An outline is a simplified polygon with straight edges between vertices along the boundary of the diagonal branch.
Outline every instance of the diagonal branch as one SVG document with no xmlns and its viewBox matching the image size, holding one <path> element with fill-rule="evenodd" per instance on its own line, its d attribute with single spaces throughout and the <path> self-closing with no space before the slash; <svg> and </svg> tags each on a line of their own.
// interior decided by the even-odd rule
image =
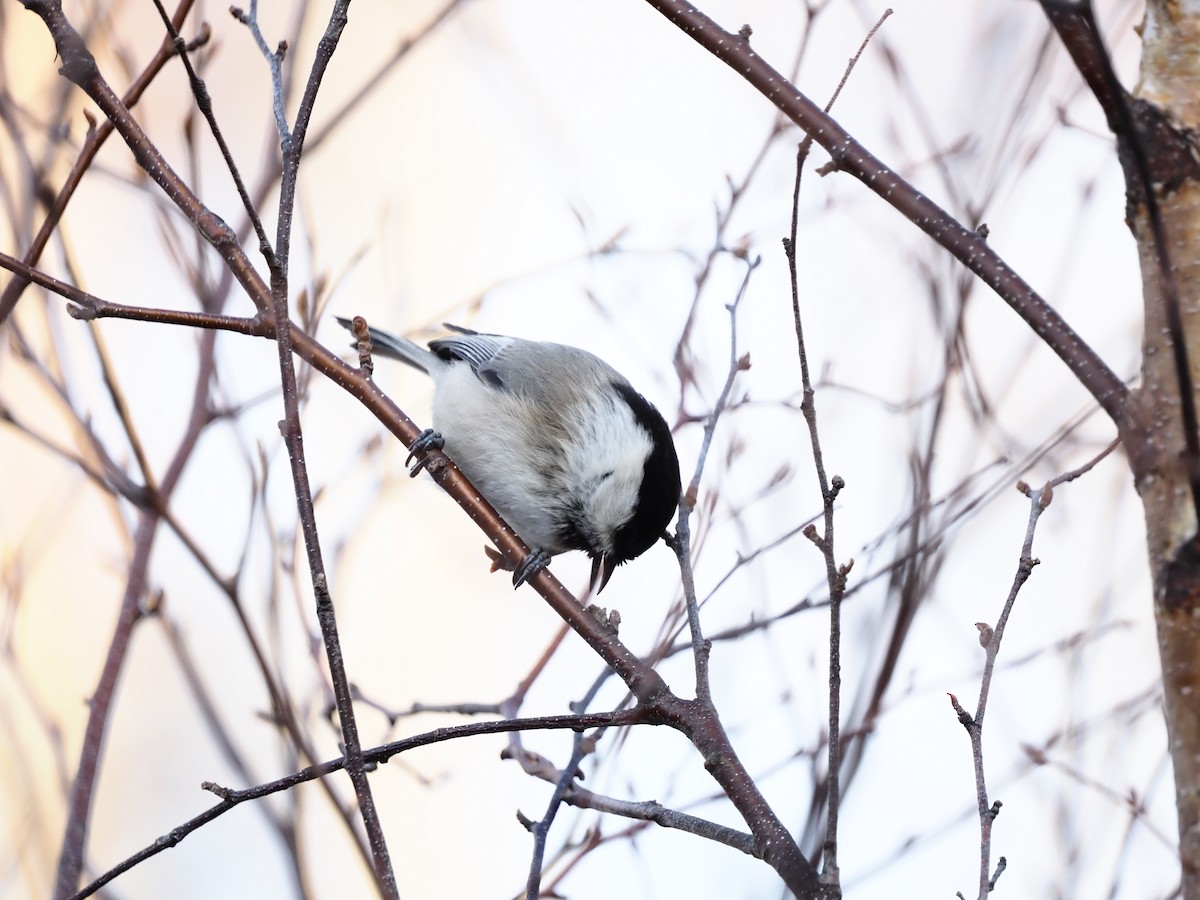
<svg viewBox="0 0 1200 900">
<path fill-rule="evenodd" d="M 853 175 L 930 236 L 994 289 L 1062 360 L 1113 420 L 1119 422 L 1129 389 L 1066 322 L 1063 318 L 992 250 L 981 235 L 968 229 L 886 166 L 753 50 L 747 37 L 726 31 L 686 0 L 646 0 L 652 6 L 712 54 L 731 67 L 830 154 L 836 168 Z"/>
</svg>

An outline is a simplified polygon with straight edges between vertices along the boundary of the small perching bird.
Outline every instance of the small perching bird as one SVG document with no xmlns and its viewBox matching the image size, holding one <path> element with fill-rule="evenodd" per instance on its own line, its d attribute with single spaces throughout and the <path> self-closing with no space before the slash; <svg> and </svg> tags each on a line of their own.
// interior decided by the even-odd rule
<svg viewBox="0 0 1200 900">
<path fill-rule="evenodd" d="M 369 332 L 375 354 L 403 361 L 427 373 L 434 381 L 432 420 L 435 429 L 424 432 L 413 447 L 414 453 L 440 446 L 533 551 L 513 572 L 516 587 L 545 567 L 553 554 L 582 549 L 592 558 L 592 583 L 597 593 L 606 585 L 615 567 L 644 553 L 665 533 L 680 500 L 680 468 L 669 427 L 659 411 L 609 365 L 588 352 L 569 346 L 490 334 L 449 326 L 457 334 L 431 341 L 428 350 L 407 339 L 370 327 Z M 353 321 L 338 316 L 337 322 L 353 332 Z"/>
</svg>

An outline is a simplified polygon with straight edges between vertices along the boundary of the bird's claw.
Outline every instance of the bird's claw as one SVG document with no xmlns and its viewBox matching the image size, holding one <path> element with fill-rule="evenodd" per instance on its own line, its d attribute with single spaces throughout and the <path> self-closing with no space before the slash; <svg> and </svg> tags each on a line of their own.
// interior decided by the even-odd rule
<svg viewBox="0 0 1200 900">
<path fill-rule="evenodd" d="M 524 560 L 514 569 L 513 581 L 514 589 L 519 587 L 547 567 L 551 559 L 551 555 L 541 548 L 534 548 Z"/>
<path fill-rule="evenodd" d="M 430 450 L 441 450 L 444 446 L 444 438 L 440 433 L 431 429 L 425 429 L 411 445 L 409 454 L 404 464 L 409 467 L 410 477 L 414 477 L 428 465 L 428 457 L 423 455 Z M 419 456 L 423 457 L 414 464 L 413 459 Z"/>
</svg>

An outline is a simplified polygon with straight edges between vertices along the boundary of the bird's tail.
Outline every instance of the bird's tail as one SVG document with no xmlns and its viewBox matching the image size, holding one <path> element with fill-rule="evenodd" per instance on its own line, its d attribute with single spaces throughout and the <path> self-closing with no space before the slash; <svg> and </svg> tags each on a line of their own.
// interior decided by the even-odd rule
<svg viewBox="0 0 1200 900">
<path fill-rule="evenodd" d="M 429 350 L 406 338 L 394 335 L 374 327 L 368 328 L 374 354 L 402 361 L 427 373 L 438 363 L 438 358 Z M 335 317 L 337 322 L 352 333 L 354 329 L 352 320 L 341 316 Z"/>
</svg>

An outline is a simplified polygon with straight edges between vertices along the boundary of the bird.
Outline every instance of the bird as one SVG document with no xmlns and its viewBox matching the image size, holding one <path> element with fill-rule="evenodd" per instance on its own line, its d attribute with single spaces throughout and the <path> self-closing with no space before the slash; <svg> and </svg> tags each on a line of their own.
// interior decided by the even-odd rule
<svg viewBox="0 0 1200 900">
<path fill-rule="evenodd" d="M 529 556 L 514 568 L 514 588 L 529 580 L 559 553 L 582 549 L 591 559 L 591 585 L 597 594 L 606 586 L 616 567 L 639 556 L 664 537 L 679 503 L 681 485 L 679 461 L 669 425 L 658 410 L 610 365 L 587 351 L 568 345 L 479 332 L 446 324 L 453 334 L 430 341 L 426 347 L 374 327 L 368 329 L 374 355 L 400 360 L 426 373 L 433 380 L 432 429 L 427 429 L 410 448 L 415 455 L 434 447 L 442 449 L 531 549 Z M 353 320 L 336 316 L 338 323 L 353 333 Z"/>
</svg>

